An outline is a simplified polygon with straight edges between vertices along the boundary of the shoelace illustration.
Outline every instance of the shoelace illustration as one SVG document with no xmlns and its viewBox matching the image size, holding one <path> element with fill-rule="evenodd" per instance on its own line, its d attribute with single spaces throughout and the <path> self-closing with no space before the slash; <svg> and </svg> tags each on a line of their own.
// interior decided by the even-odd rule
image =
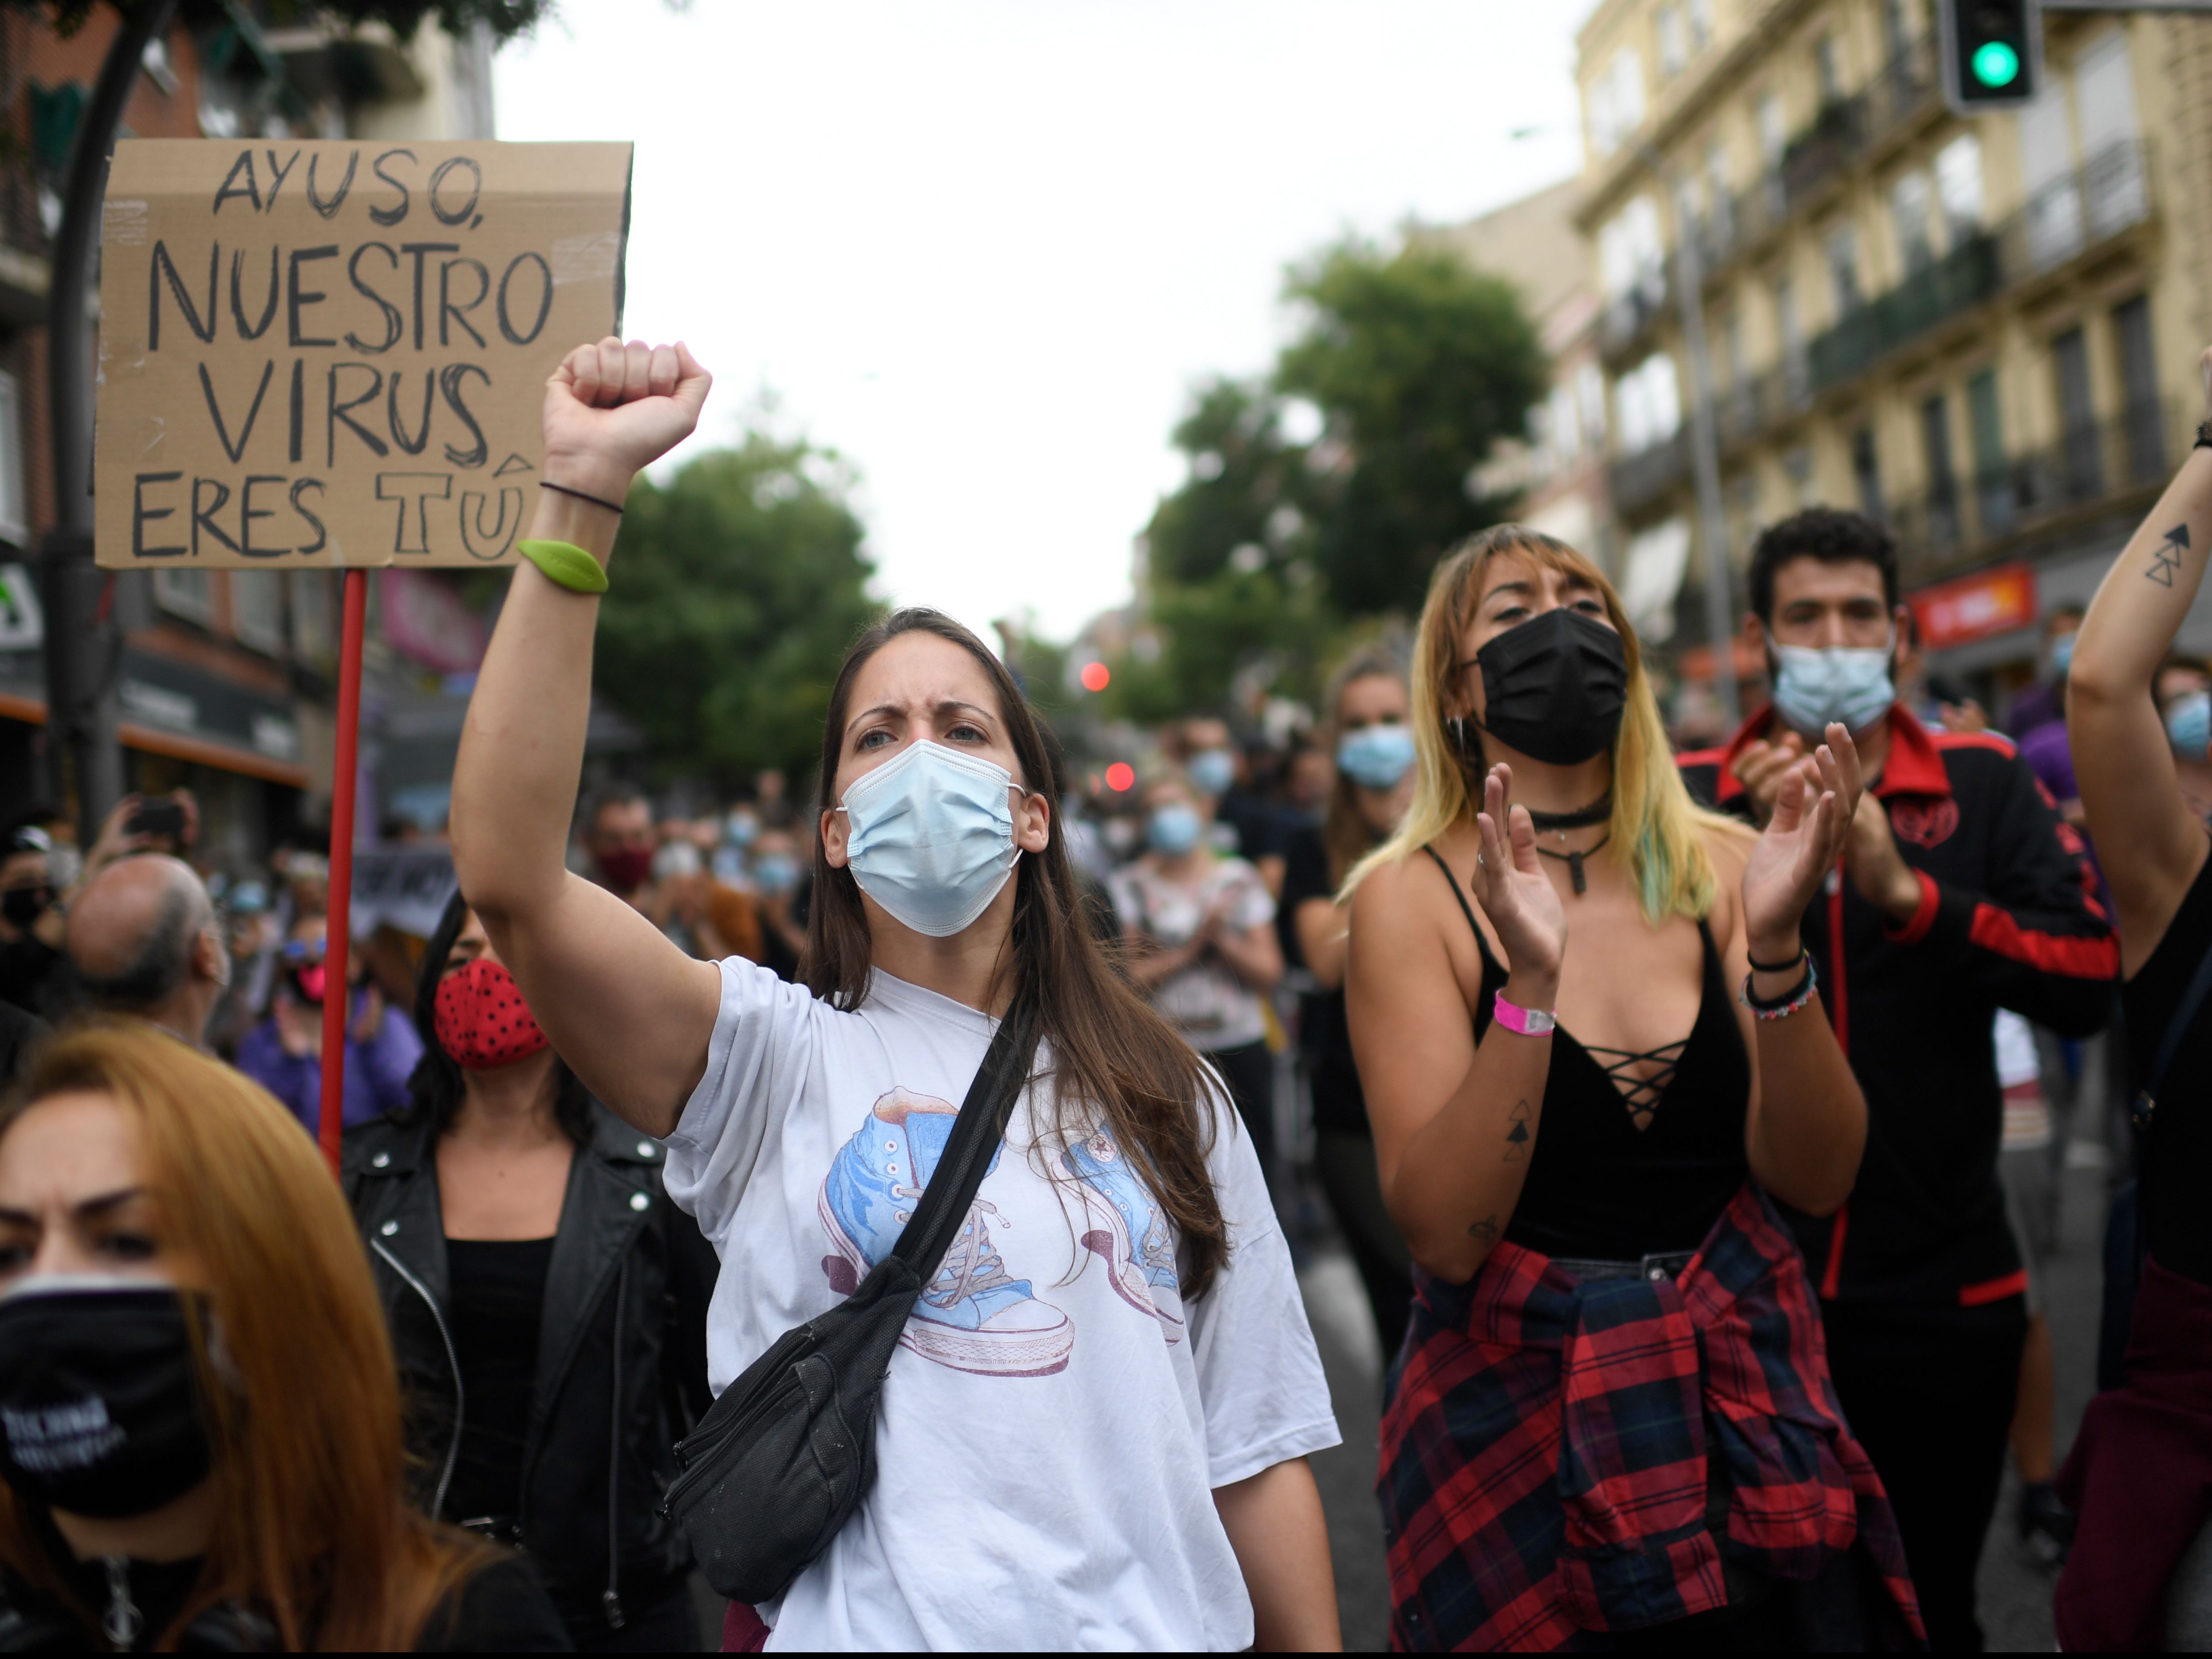
<svg viewBox="0 0 2212 1659">
<path fill-rule="evenodd" d="M 989 1201 L 979 1199 L 973 1203 L 959 1236 L 947 1251 L 939 1274 L 923 1293 L 923 1298 L 933 1307 L 950 1308 L 973 1294 L 1013 1283 L 990 1238 L 980 1212 L 999 1212 Z"/>
</svg>

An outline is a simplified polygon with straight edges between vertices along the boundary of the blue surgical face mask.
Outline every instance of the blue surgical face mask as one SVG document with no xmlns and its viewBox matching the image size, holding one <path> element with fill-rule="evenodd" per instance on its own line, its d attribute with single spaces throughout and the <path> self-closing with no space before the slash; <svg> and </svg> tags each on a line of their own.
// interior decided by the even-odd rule
<svg viewBox="0 0 2212 1659">
<path fill-rule="evenodd" d="M 1346 732 L 1340 740 L 1336 756 L 1338 768 L 1357 785 L 1376 792 L 1395 788 L 1413 766 L 1415 757 L 1414 738 L 1409 727 L 1401 724 L 1386 722 Z"/>
<path fill-rule="evenodd" d="M 1890 670 L 1892 647 L 1819 649 L 1778 644 L 1773 703 L 1787 724 L 1806 738 L 1818 741 L 1831 722 L 1840 722 L 1854 735 L 1872 727 L 1896 701 Z"/>
<path fill-rule="evenodd" d="M 1014 839 L 1009 772 L 988 760 L 925 740 L 917 740 L 896 757 L 848 784 L 840 809 L 848 816 L 849 865 L 861 889 L 895 919 L 917 932 L 937 938 L 956 934 L 974 922 L 1010 879 L 1019 852 Z"/>
<path fill-rule="evenodd" d="M 2051 643 L 2050 649 L 2050 659 L 2053 678 L 2063 681 L 2069 674 L 2075 644 L 2076 636 L 2071 633 L 2057 637 Z"/>
<path fill-rule="evenodd" d="M 1152 850 L 1164 856 L 1175 857 L 1188 852 L 1199 843 L 1204 825 L 1199 813 L 1188 805 L 1171 803 L 1155 808 L 1150 815 L 1147 826 L 1147 841 Z"/>
<path fill-rule="evenodd" d="M 2212 693 L 2199 691 L 2185 695 L 2169 705 L 2164 717 L 2170 744 L 2177 757 L 2186 760 L 2202 761 L 2207 758 L 2208 747 L 2212 747 Z"/>
<path fill-rule="evenodd" d="M 1200 751 L 1190 757 L 1184 769 L 1194 787 L 1210 796 L 1218 797 L 1231 787 L 1234 781 L 1234 760 L 1227 750 L 1209 749 Z"/>
<path fill-rule="evenodd" d="M 726 816 L 724 828 L 725 840 L 730 844 L 742 849 L 750 846 L 757 836 L 759 827 L 757 818 L 750 811 L 733 811 Z"/>
<path fill-rule="evenodd" d="M 773 853 L 762 855 L 753 861 L 751 877 L 756 890 L 766 897 L 782 897 L 795 890 L 799 873 L 798 861 L 789 854 Z"/>
</svg>

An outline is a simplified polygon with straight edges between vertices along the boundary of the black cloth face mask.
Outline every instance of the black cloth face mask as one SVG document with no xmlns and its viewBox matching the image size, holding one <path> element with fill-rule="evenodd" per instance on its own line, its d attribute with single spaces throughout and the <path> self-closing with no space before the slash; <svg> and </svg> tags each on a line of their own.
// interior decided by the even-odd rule
<svg viewBox="0 0 2212 1659">
<path fill-rule="evenodd" d="M 0 1478 L 26 1500 L 72 1515 L 111 1519 L 143 1515 L 179 1498 L 207 1476 L 211 1455 L 200 1412 L 184 1297 L 173 1286 L 148 1281 L 55 1275 L 33 1279 L 0 1300 Z"/>
<path fill-rule="evenodd" d="M 1474 658 L 1482 675 L 1486 708 L 1479 725 L 1510 748 L 1540 762 L 1561 766 L 1577 764 L 1612 747 L 1626 703 L 1626 665 L 1622 641 L 1614 630 L 1568 607 L 1547 611 L 1490 640 Z"/>
</svg>

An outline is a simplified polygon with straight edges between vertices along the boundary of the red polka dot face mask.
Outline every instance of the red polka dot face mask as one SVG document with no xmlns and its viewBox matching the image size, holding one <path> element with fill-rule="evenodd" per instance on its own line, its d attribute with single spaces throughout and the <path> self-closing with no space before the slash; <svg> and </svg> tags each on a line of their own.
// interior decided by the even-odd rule
<svg viewBox="0 0 2212 1659">
<path fill-rule="evenodd" d="M 548 1047 L 549 1040 L 528 1007 L 513 978 L 502 965 L 480 957 L 447 975 L 438 986 L 434 1002 L 434 1025 L 441 1046 L 461 1067 L 472 1070 L 497 1068 L 528 1057 Z"/>
</svg>

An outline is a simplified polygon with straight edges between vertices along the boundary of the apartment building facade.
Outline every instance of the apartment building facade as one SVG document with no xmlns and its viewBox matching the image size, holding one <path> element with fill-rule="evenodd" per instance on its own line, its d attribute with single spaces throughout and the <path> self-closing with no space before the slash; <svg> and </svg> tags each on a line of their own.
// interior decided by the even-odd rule
<svg viewBox="0 0 2212 1659">
<path fill-rule="evenodd" d="M 2030 106 L 1961 120 L 1943 102 L 1931 0 L 1603 0 L 1577 40 L 1588 160 L 1578 220 L 1591 238 L 1601 310 L 1595 334 L 1612 407 L 1609 493 L 1631 543 L 1674 524 L 1692 550 L 1674 600 L 1692 639 L 1705 561 L 1718 555 L 1740 569 L 1759 527 L 1812 502 L 1857 507 L 1886 520 L 1899 538 L 1905 586 L 1938 668 L 1997 708 L 2033 673 L 2037 623 L 2056 605 L 2085 599 L 2191 441 L 2204 400 L 2196 357 L 2212 334 L 2212 17 L 2104 11 L 2048 13 L 2044 88 Z M 1720 454 L 1727 546 L 1699 546 L 1688 443 L 1694 376 L 1678 322 L 1686 236 L 1693 240 Z M 2212 646 L 2212 605 L 2206 606 L 2184 642 Z M 1711 672 L 1702 652 L 1683 667 Z"/>
</svg>

